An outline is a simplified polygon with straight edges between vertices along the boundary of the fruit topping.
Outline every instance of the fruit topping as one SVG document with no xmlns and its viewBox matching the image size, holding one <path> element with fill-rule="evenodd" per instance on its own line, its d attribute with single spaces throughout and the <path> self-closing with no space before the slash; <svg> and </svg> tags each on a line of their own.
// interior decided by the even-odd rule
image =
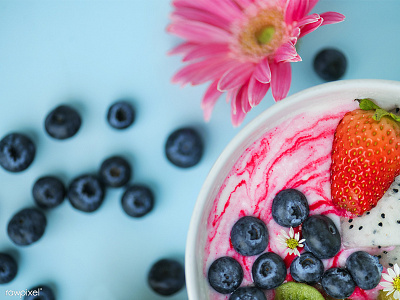
<svg viewBox="0 0 400 300">
<path fill-rule="evenodd" d="M 304 194 L 297 190 L 293 189 L 286 189 L 279 192 L 275 197 L 272 204 L 272 216 L 275 221 L 280 225 L 284 227 L 296 227 L 300 225 L 307 217 L 309 213 L 309 208 L 307 200 Z"/>
<path fill-rule="evenodd" d="M 314 215 L 309 217 L 303 222 L 302 227 L 302 234 L 305 241 L 306 250 L 310 251 L 317 257 L 321 259 L 325 259 L 333 257 L 338 253 L 341 247 L 341 237 L 339 231 L 332 220 L 328 217 L 324 215 Z"/>
<path fill-rule="evenodd" d="M 400 175 L 400 118 L 395 115 L 385 111 L 368 99 L 361 99 L 360 108 L 347 113 L 340 122 L 337 127 L 334 138 L 332 152 L 331 180 L 332 194 L 332 201 L 338 208 L 347 210 L 353 215 L 359 216 L 375 207 L 394 180 L 396 176 Z"/>
<path fill-rule="evenodd" d="M 17 263 L 14 258 L 10 255 L 6 253 L 0 253 L 0 284 L 5 284 L 11 282 L 16 276 L 18 272 L 18 267 Z"/>
<path fill-rule="evenodd" d="M 56 299 L 53 291 L 49 286 L 45 285 L 38 285 L 40 286 L 36 286 L 30 289 L 29 290 L 27 294 L 24 298 L 24 300 L 54 300 Z"/>
<path fill-rule="evenodd" d="M 16 245 L 23 246 L 29 245 L 39 240 L 44 234 L 47 223 L 46 217 L 42 212 L 37 209 L 32 208 L 28 208 L 20 211 L 15 214 L 11 219 L 8 224 L 7 231 L 9 237 Z"/>
<path fill-rule="evenodd" d="M 249 287 L 242 287 L 238 288 L 235 292 L 233 292 L 229 299 L 230 300 L 267 300 L 267 299 L 263 291 L 255 287 L 247 286 Z"/>
<path fill-rule="evenodd" d="M 228 294 L 234 292 L 240 285 L 243 279 L 243 271 L 241 266 L 238 261 L 233 258 L 226 256 L 217 259 L 212 263 L 208 271 L 208 279 L 211 286 L 214 289 L 218 292 L 224 294 Z"/>
<path fill-rule="evenodd" d="M 169 296 L 174 294 L 181 290 L 185 284 L 185 278 L 184 269 L 181 263 L 175 260 L 171 259 L 161 259 L 154 263 L 151 268 L 148 274 L 148 283 L 151 288 L 157 293 L 164 296 Z"/>
<path fill-rule="evenodd" d="M 278 238 L 281 244 L 286 248 L 285 250 L 285 254 L 291 254 L 300 255 L 300 253 L 298 249 L 300 246 L 300 248 L 304 247 L 303 243 L 305 242 L 305 238 L 300 240 L 300 234 L 298 231 L 295 235 L 293 228 L 291 226 L 288 235 L 285 230 L 281 229 L 281 234 Z"/>
<path fill-rule="evenodd" d="M 97 176 L 86 174 L 74 178 L 69 186 L 67 193 L 68 199 L 73 207 L 81 211 L 86 212 L 92 212 L 98 209 L 102 203 L 104 199 L 105 193 L 104 188 L 102 183 Z"/>
<path fill-rule="evenodd" d="M 346 269 L 340 268 L 331 268 L 326 271 L 323 275 L 321 282 L 323 288 L 326 293 L 330 296 L 337 299 L 341 299 L 346 298 L 351 296 L 355 289 L 356 285 L 350 274 Z"/>
<path fill-rule="evenodd" d="M 66 193 L 66 189 L 64 185 L 60 179 L 54 176 L 45 176 L 38 179 L 34 184 L 32 190 L 32 194 L 35 202 L 39 207 L 44 209 L 49 208 L 53 208 L 59 205 L 64 201 Z"/>
<path fill-rule="evenodd" d="M 70 138 L 77 133 L 81 126 L 81 118 L 78 112 L 73 108 L 69 106 L 65 105 L 60 105 L 51 111 L 46 117 L 44 126 L 47 133 L 53 138 L 61 140 Z"/>
<path fill-rule="evenodd" d="M 231 242 L 235 250 L 239 253 L 245 256 L 251 256 L 259 254 L 263 252 L 266 248 L 268 244 L 268 230 L 264 222 L 257 218 L 250 216 L 246 216 L 241 218 L 236 222 L 232 228 L 230 236 Z"/>
<path fill-rule="evenodd" d="M 266 252 L 258 257 L 255 261 L 252 267 L 252 274 L 254 282 L 256 286 L 262 289 L 273 289 L 279 286 L 283 283 L 285 279 L 287 274 L 287 270 L 284 262 L 282 258 L 278 255 L 272 252 Z"/>
<path fill-rule="evenodd" d="M 167 159 L 173 164 L 178 167 L 183 168 L 188 168 L 194 166 L 199 163 L 202 157 L 203 153 L 203 142 L 198 132 L 194 128 L 184 127 L 176 130 L 169 135 L 166 142 L 165 147 L 165 151 Z"/>
<path fill-rule="evenodd" d="M 378 257 L 373 256 L 368 253 L 364 251 L 358 251 L 353 253 L 347 258 L 346 263 L 346 268 L 350 273 L 353 279 L 357 286 L 365 290 L 369 290 L 375 288 L 379 283 L 381 279 L 381 275 L 383 268 L 379 263 Z"/>
<path fill-rule="evenodd" d="M 400 297 L 400 269 L 398 265 L 399 264 L 395 264 L 393 268 L 389 268 L 387 269 L 387 273 L 382 273 L 382 278 L 384 279 L 380 282 L 380 286 L 384 288 L 383 289 L 384 294 L 380 294 L 381 298 L 386 299 L 391 299 L 390 295 L 392 295 L 394 299 L 399 299 Z"/>
<path fill-rule="evenodd" d="M 332 81 L 340 79 L 346 71 L 347 65 L 347 60 L 343 53 L 337 49 L 327 48 L 329 49 L 324 49 L 319 52 L 315 57 L 313 66 L 315 71 L 319 77 L 326 81 Z"/>
<path fill-rule="evenodd" d="M 324 298 L 320 292 L 315 288 L 306 284 L 293 282 L 288 282 L 283 284 L 276 289 L 275 300 L 324 300 Z"/>
<path fill-rule="evenodd" d="M 292 262 L 290 266 L 290 271 L 291 275 L 295 281 L 302 283 L 306 283 L 311 285 L 315 284 L 319 282 L 324 272 L 324 266 L 321 260 L 309 252 L 306 252 L 295 258 Z"/>
<path fill-rule="evenodd" d="M 116 129 L 125 129 L 132 125 L 135 119 L 135 111 L 130 103 L 129 103 L 125 101 L 119 101 L 114 103 L 109 107 L 109 109 L 107 115 L 107 120 L 110 126 L 111 126 Z"/>
<path fill-rule="evenodd" d="M 131 178 L 131 166 L 127 160 L 120 156 L 113 156 L 106 159 L 101 165 L 99 173 L 99 177 L 106 186 L 113 187 L 121 187 L 128 183 Z"/>
<path fill-rule="evenodd" d="M 0 165 L 6 170 L 12 172 L 18 172 L 22 171 L 26 169 L 30 166 L 34 159 L 36 151 L 35 145 L 30 138 L 23 134 L 17 133 L 11 133 L 2 138 L 0 142 Z"/>
<path fill-rule="evenodd" d="M 152 191 L 149 187 L 142 185 L 135 184 L 127 188 L 122 197 L 121 200 L 122 207 L 126 214 L 132 217 L 142 217 L 147 214 L 153 209 L 154 203 L 154 196 Z"/>
</svg>

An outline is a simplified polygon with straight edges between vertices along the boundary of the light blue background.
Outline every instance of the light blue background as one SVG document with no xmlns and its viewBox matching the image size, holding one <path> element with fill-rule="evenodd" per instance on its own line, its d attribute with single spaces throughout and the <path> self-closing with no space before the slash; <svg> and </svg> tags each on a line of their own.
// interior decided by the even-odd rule
<svg viewBox="0 0 400 300">
<path fill-rule="evenodd" d="M 165 32 L 171 10 L 170 0 L 129 1 L 2 1 L 0 3 L 0 137 L 14 130 L 28 133 L 37 143 L 37 155 L 31 167 L 21 174 L 10 174 L 0 169 L 0 251 L 9 251 L 17 257 L 20 271 L 12 283 L 0 287 L 0 299 L 13 299 L 5 296 L 5 290 L 22 290 L 43 283 L 54 285 L 58 300 L 81 299 L 134 300 L 165 299 L 151 291 L 147 284 L 147 273 L 152 263 L 163 257 L 176 258 L 183 262 L 187 229 L 197 195 L 208 172 L 222 150 L 242 127 L 274 103 L 269 93 L 261 104 L 250 112 L 240 128 L 233 128 L 230 122 L 230 107 L 221 97 L 208 124 L 203 121 L 200 101 L 206 86 L 180 88 L 170 83 L 170 78 L 181 67 L 180 58 L 167 56 L 166 52 L 181 41 Z M 341 49 L 350 61 L 344 79 L 368 78 L 400 80 L 399 40 L 400 18 L 400 1 L 320 0 L 313 12 L 338 11 L 347 16 L 346 22 L 322 27 L 301 40 L 299 52 L 304 61 L 293 64 L 293 79 L 290 94 L 321 83 L 312 68 L 313 57 L 321 48 L 333 46 Z M 116 154 L 126 155 L 134 167 L 134 182 L 149 184 L 154 190 L 157 199 L 154 211 L 142 219 L 131 219 L 123 213 L 120 204 L 122 189 L 108 190 L 104 205 L 92 215 L 75 211 L 67 201 L 47 214 L 48 226 L 42 239 L 34 245 L 22 248 L 13 245 L 6 234 L 7 222 L 16 211 L 34 205 L 30 189 L 37 177 L 49 174 L 59 175 L 66 183 L 79 174 L 96 171 L 104 158 Z M 178 127 L 188 125 L 197 127 L 205 140 L 204 158 L 198 166 L 185 170 L 176 168 L 165 159 L 163 149 L 168 134 Z M 43 130 L 43 122 L 47 113 L 60 103 L 69 103 L 81 111 L 83 123 L 78 135 L 68 141 L 57 141 L 48 137 Z M 113 131 L 104 120 L 108 105 L 120 98 L 130 98 L 137 111 L 137 120 L 131 128 L 125 131 Z M 186 290 L 167 299 L 176 300 L 187 299 Z"/>
</svg>

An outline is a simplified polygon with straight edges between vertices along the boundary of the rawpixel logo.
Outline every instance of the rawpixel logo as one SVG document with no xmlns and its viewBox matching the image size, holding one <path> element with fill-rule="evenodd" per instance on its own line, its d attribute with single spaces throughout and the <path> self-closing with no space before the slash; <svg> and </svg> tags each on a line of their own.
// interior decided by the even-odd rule
<svg viewBox="0 0 400 300">
<path fill-rule="evenodd" d="M 28 289 L 16 291 L 17 290 L 7 290 L 5 291 L 5 295 L 8 296 L 13 297 L 11 296 L 18 297 L 21 299 L 26 296 L 32 296 L 36 297 L 40 296 L 40 292 L 42 289 L 43 288 L 39 288 L 35 290 L 28 290 Z"/>
</svg>

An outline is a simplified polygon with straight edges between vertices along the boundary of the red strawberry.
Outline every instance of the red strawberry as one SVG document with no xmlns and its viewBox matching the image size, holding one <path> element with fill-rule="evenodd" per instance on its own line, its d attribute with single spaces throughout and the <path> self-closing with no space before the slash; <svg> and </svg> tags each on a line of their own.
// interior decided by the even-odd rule
<svg viewBox="0 0 400 300">
<path fill-rule="evenodd" d="M 360 101 L 360 108 L 347 113 L 339 123 L 335 133 L 332 152 L 331 181 L 331 193 L 333 203 L 339 208 L 347 210 L 353 215 L 361 215 L 375 206 L 390 186 L 396 176 L 400 175 L 400 117 L 386 111 L 380 108 L 367 98 Z"/>
</svg>

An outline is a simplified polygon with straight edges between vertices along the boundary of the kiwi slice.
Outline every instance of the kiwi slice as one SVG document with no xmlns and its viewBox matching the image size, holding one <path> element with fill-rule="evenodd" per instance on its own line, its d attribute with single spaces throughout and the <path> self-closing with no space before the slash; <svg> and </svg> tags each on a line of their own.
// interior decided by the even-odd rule
<svg viewBox="0 0 400 300">
<path fill-rule="evenodd" d="M 293 282 L 287 282 L 276 288 L 275 300 L 324 300 L 324 298 L 320 292 L 315 288 L 306 284 Z"/>
<path fill-rule="evenodd" d="M 393 298 L 393 293 L 391 293 L 388 297 L 387 294 L 389 292 L 385 292 L 381 290 L 380 292 L 379 290 L 379 294 L 377 300 L 395 300 L 394 296 Z"/>
</svg>

